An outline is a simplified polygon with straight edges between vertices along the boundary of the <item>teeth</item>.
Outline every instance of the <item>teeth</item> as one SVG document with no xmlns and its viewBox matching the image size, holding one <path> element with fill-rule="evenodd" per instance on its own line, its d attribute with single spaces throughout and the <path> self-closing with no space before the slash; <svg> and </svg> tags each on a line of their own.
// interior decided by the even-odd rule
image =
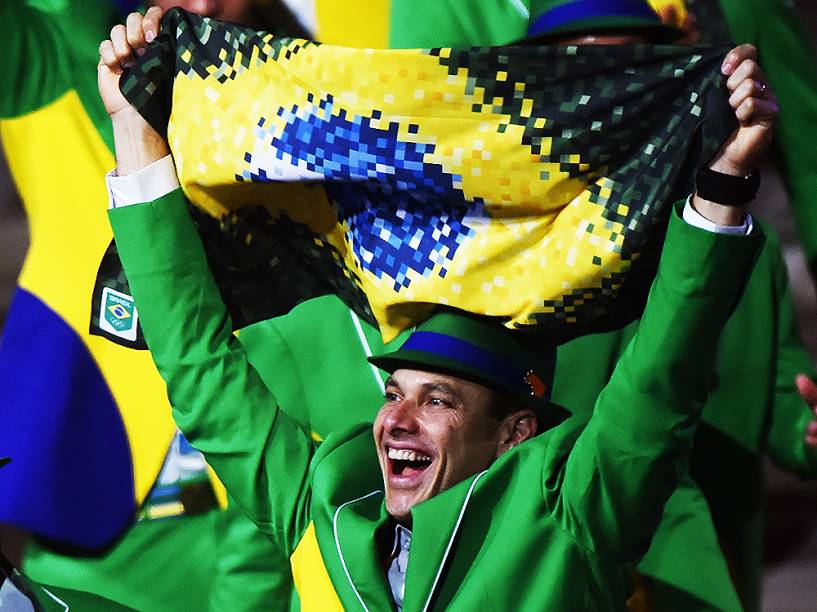
<svg viewBox="0 0 817 612">
<path fill-rule="evenodd" d="M 425 455 L 408 449 L 397 449 L 389 447 L 388 450 L 388 458 L 396 460 L 411 461 L 411 462 L 424 461 L 431 461 L 431 457 Z"/>
</svg>

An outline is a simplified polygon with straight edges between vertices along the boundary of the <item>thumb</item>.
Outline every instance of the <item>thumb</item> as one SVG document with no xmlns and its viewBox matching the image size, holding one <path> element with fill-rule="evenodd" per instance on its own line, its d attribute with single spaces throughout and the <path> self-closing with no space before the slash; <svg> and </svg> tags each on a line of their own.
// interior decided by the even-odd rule
<svg viewBox="0 0 817 612">
<path fill-rule="evenodd" d="M 810 377 L 803 373 L 799 373 L 795 379 L 795 384 L 800 395 L 807 404 L 813 409 L 817 406 L 817 384 Z"/>
</svg>

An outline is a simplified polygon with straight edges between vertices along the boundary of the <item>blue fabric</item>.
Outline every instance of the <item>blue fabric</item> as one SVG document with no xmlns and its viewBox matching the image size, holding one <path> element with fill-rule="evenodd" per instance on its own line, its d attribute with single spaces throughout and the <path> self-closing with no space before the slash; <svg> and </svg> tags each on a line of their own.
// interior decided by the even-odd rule
<svg viewBox="0 0 817 612">
<path fill-rule="evenodd" d="M 575 0 L 563 5 L 558 6 L 546 12 L 534 20 L 528 28 L 528 37 L 536 36 L 549 33 L 571 23 L 597 17 L 636 17 L 654 21 L 656 25 L 661 25 L 660 18 L 648 4 L 641 0 Z"/>
<path fill-rule="evenodd" d="M 524 383 L 527 372 L 518 370 L 508 365 L 496 356 L 485 350 L 462 339 L 435 332 L 418 331 L 413 333 L 402 346 L 400 350 L 408 350 L 424 352 L 454 360 L 463 364 L 477 371 L 482 372 L 510 387 L 525 392 L 527 388 Z"/>
<path fill-rule="evenodd" d="M 135 11 L 142 5 L 142 0 L 114 0 L 114 3 L 118 8 L 120 12 L 123 16 Z"/>
<path fill-rule="evenodd" d="M 394 291 L 410 287 L 412 270 L 428 279 L 443 260 L 452 261 L 460 245 L 475 232 L 462 222 L 468 214 L 477 214 L 482 206 L 480 202 L 469 203 L 457 185 L 462 177 L 445 173 L 440 165 L 425 162 L 426 156 L 435 152 L 436 145 L 400 140 L 398 123 L 390 121 L 385 128 L 375 126 L 382 116 L 376 109 L 371 117 L 359 116 L 349 117 L 343 109 L 333 112 L 336 103 L 331 95 L 319 100 L 309 95 L 310 112 L 299 112 L 298 107 L 280 108 L 277 114 L 287 122 L 281 137 L 275 136 L 275 126 L 262 118 L 256 127 L 256 136 L 275 147 L 277 157 L 330 179 L 344 179 L 350 182 L 328 183 L 325 191 L 340 210 L 340 217 L 347 220 L 353 237 L 351 244 L 362 267 L 381 279 L 385 276 L 394 279 Z M 249 168 L 235 180 L 260 182 L 281 180 L 262 169 L 252 171 L 256 164 L 251 153 L 246 153 L 245 158 Z M 419 126 L 409 123 L 407 129 L 410 134 L 419 132 Z M 381 179 L 377 184 L 365 181 L 374 177 Z M 438 273 L 444 277 L 447 270 L 443 267 Z"/>
<path fill-rule="evenodd" d="M 115 402 L 93 358 L 78 336 L 61 318 L 34 295 L 18 287 L 11 305 L 0 347 L 0 456 L 10 456 L 13 460 L 0 471 L 0 521 L 79 547 L 94 548 L 109 544 L 133 519 L 135 510 L 133 470 L 128 439 Z"/>
</svg>

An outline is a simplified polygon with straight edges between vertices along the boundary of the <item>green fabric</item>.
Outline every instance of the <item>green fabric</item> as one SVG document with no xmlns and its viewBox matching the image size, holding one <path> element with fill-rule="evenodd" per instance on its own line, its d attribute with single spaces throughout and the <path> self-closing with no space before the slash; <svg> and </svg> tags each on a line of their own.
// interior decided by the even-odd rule
<svg viewBox="0 0 817 612">
<path fill-rule="evenodd" d="M 477 45 L 504 45 L 523 39 L 527 31 L 530 0 L 449 0 L 436 0 L 421 2 L 414 0 L 392 0 L 390 18 L 390 48 L 432 48 L 441 46 L 466 47 Z"/>
<path fill-rule="evenodd" d="M 314 432 L 318 439 L 324 439 L 331 433 L 359 422 L 370 421 L 383 401 L 382 385 L 387 375 L 365 361 L 368 354 L 382 353 L 387 348 L 401 345 L 410 332 L 405 332 L 386 346 L 375 327 L 360 320 L 335 296 L 326 296 L 300 304 L 288 315 L 253 325 L 241 330 L 239 337 L 249 359 L 285 411 L 298 421 L 306 431 Z M 338 403 L 349 408 L 342 411 L 330 409 Z"/>
<path fill-rule="evenodd" d="M 33 592 L 38 598 L 37 602 L 44 612 L 65 612 L 66 608 L 70 610 L 97 612 L 133 612 L 135 609 L 110 600 L 90 592 L 67 589 L 49 584 L 27 580 Z"/>
<path fill-rule="evenodd" d="M 234 501 L 230 500 L 227 509 L 218 515 L 215 526 L 215 571 L 207 604 L 210 611 L 255 612 L 262 610 L 273 612 L 290 610 L 289 601 L 293 589 L 288 559 L 281 554 L 276 547 L 246 516 Z"/>
<path fill-rule="evenodd" d="M 466 504 L 455 556 L 448 558 L 432 602 L 434 609 L 470 609 L 491 605 L 514 609 L 540 609 L 544 600 L 555 609 L 623 609 L 629 563 L 645 551 L 666 499 L 682 474 L 707 382 L 699 375 L 713 359 L 719 330 L 730 313 L 759 246 L 759 237 L 718 236 L 689 227 L 674 216 L 647 312 L 638 332 L 619 363 L 586 428 L 575 418 L 504 455 L 488 472 L 465 481 L 413 510 L 414 530 L 404 610 L 420 609 L 429 595 L 461 508 Z M 358 607 L 358 595 L 373 609 L 389 609 L 389 596 L 372 543 L 372 534 L 387 522 L 378 488 L 383 485 L 368 424 L 331 436 L 316 450 L 309 435 L 277 406 L 275 380 L 265 385 L 235 338 L 180 191 L 153 202 L 108 212 L 152 352 L 175 404 L 174 415 L 188 439 L 204 452 L 227 486 L 257 524 L 290 551 L 313 520 L 325 564 L 344 606 Z M 337 402 L 331 385 L 321 385 L 323 411 L 356 409 Z M 269 335 L 269 349 L 283 355 L 288 349 Z M 291 374 L 291 365 L 283 360 L 276 365 L 281 379 Z M 485 589 L 485 577 L 491 575 L 491 590 Z M 528 580 L 537 588 L 523 588 Z"/>
<path fill-rule="evenodd" d="M 215 570 L 216 527 L 220 512 L 213 511 L 197 516 L 138 522 L 108 554 L 100 558 L 82 558 L 56 555 L 32 541 L 27 547 L 23 568 L 27 577 L 36 582 L 60 589 L 60 596 L 72 610 L 107 610 L 110 602 L 140 610 L 200 611 L 207 609 L 210 586 Z M 43 604 L 47 598 L 37 591 L 38 598 Z M 99 606 L 89 605 L 99 597 Z"/>
<path fill-rule="evenodd" d="M 813 261 L 817 254 L 817 207 L 814 202 L 813 194 L 817 183 L 817 148 L 813 145 L 817 137 L 817 61 L 812 37 L 789 0 L 720 0 L 735 42 L 740 43 L 748 42 L 757 46 L 762 67 L 779 101 L 781 110 L 777 130 L 776 157 L 781 163 L 799 235 L 809 260 Z"/>
<path fill-rule="evenodd" d="M 112 3 L 89 0 L 70 0 L 48 12 L 33 7 L 22 1 L 0 2 L 0 28 L 3 33 L 3 59 L 0 63 L 0 92 L 0 118 L 12 118 L 36 111 L 71 90 L 76 91 L 89 117 L 107 145 L 113 150 L 112 128 L 97 91 L 96 74 L 99 44 L 116 21 L 117 15 Z"/>
<path fill-rule="evenodd" d="M 705 498 L 697 484 L 686 474 L 668 501 L 660 524 L 647 555 L 638 566 L 638 571 L 655 579 L 653 595 L 657 603 L 656 610 L 695 610 L 701 612 L 706 609 L 738 612 L 741 607 L 730 577 L 728 568 L 719 547 L 718 539 Z M 577 413 L 588 415 L 592 413 L 597 396 L 609 379 L 617 360 L 636 331 L 637 325 L 633 324 L 620 331 L 583 337 L 559 347 L 553 400 L 569 406 Z"/>
<path fill-rule="evenodd" d="M 121 609 L 162 610 L 174 612 L 210 610 L 214 612 L 229 610 L 252 612 L 257 610 L 288 611 L 291 586 L 287 559 L 276 556 L 274 547 L 236 506 L 229 506 L 226 511 L 215 510 L 202 515 L 137 522 L 108 554 L 97 559 L 59 555 L 32 541 L 27 547 L 24 562 L 25 576 L 35 584 L 34 592 L 39 602 L 47 608 L 54 601 L 40 587 L 45 587 L 60 598 L 74 611 L 104 611 Z"/>
</svg>

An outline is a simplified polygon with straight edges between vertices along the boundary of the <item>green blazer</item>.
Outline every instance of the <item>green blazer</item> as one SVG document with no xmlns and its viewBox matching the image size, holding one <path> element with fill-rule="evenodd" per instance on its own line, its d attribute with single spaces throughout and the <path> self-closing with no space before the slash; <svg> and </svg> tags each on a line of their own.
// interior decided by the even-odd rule
<svg viewBox="0 0 817 612">
<path fill-rule="evenodd" d="M 762 241 L 760 232 L 748 237 L 714 235 L 673 218 L 650 302 L 636 336 L 623 355 L 585 428 L 580 415 L 508 452 L 487 469 L 413 509 L 413 536 L 403 609 L 472 610 L 476 608 L 526 610 L 625 609 L 631 563 L 645 553 L 667 499 L 684 471 L 706 391 L 708 370 L 714 360 L 719 334 L 740 294 Z M 330 435 L 320 447 L 296 421 L 279 408 L 275 396 L 248 361 L 244 348 L 235 338 L 181 193 L 177 191 L 154 202 L 110 211 L 110 218 L 152 356 L 168 385 L 176 421 L 189 440 L 204 453 L 240 506 L 293 557 L 313 533 L 323 567 L 344 609 L 388 610 L 392 605 L 376 540 L 377 531 L 391 528 L 382 500 L 382 480 L 369 423 Z"/>
</svg>

